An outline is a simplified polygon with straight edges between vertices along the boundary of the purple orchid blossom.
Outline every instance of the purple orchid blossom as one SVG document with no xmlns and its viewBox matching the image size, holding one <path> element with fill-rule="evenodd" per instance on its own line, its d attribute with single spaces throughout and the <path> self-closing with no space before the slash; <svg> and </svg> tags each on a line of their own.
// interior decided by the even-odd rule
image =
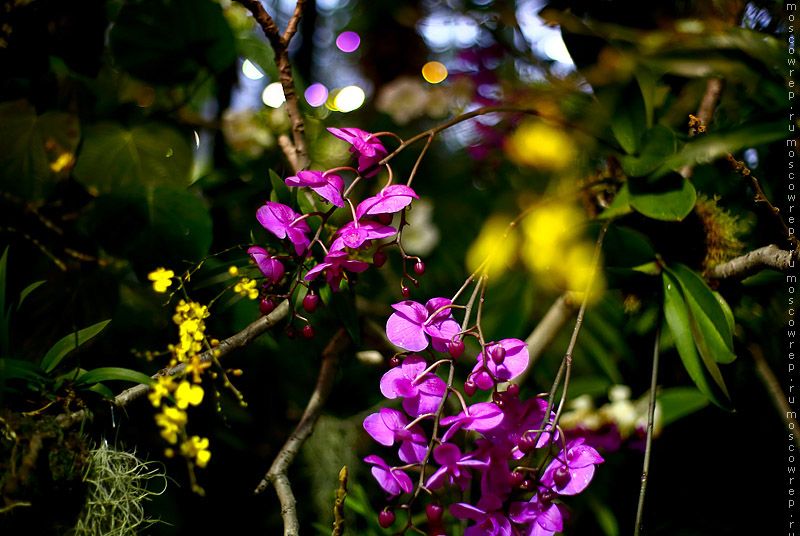
<svg viewBox="0 0 800 536">
<path fill-rule="evenodd" d="M 433 298 L 427 302 L 425 306 L 413 301 L 408 300 L 391 305 L 397 312 L 393 313 L 387 321 L 386 330 L 387 336 L 393 344 L 410 351 L 421 351 L 428 347 L 430 336 L 434 349 L 440 352 L 447 352 L 447 346 L 456 336 L 460 331 L 460 326 L 453 318 L 450 308 L 437 312 L 441 308 L 450 305 L 451 301 L 445 298 Z"/>
<path fill-rule="evenodd" d="M 413 484 L 409 476 L 401 470 L 393 467 L 389 467 L 383 459 L 376 455 L 371 455 L 364 458 L 364 461 L 373 465 L 371 472 L 381 487 L 391 498 L 403 492 L 410 493 L 413 489 Z"/>
<path fill-rule="evenodd" d="M 518 339 L 505 339 L 497 343 L 491 342 L 486 345 L 488 354 L 485 367 L 500 381 L 508 381 L 518 376 L 527 368 L 529 361 L 529 354 L 525 342 Z M 470 376 L 473 378 L 478 387 L 484 390 L 493 389 L 495 385 L 494 381 L 484 368 L 484 355 L 482 351 L 477 358 L 477 362 Z"/>
<path fill-rule="evenodd" d="M 404 397 L 402 405 L 407 414 L 413 417 L 436 412 L 441 401 L 447 390 L 447 384 L 440 378 L 430 372 L 424 373 L 427 367 L 425 359 L 417 355 L 409 355 L 402 364 L 386 372 L 381 379 L 380 384 L 381 393 L 387 398 L 392 399 L 399 397 Z"/>
<path fill-rule="evenodd" d="M 348 128 L 328 128 L 328 131 L 335 136 L 351 144 L 350 151 L 355 154 L 358 160 L 358 171 L 362 172 L 378 164 L 388 153 L 380 141 L 369 133 L 360 129 L 350 127 Z M 364 176 L 371 177 L 378 173 L 381 168 L 377 168 Z"/>
<path fill-rule="evenodd" d="M 413 199 L 418 199 L 418 195 L 409 186 L 401 185 L 391 185 L 382 189 L 376 196 L 365 199 L 358 206 L 356 210 L 356 218 L 359 219 L 365 215 L 375 215 L 385 213 L 392 214 L 398 212 L 409 205 Z"/>
<path fill-rule="evenodd" d="M 274 234 L 280 239 L 287 238 L 294 244 L 296 254 L 301 255 L 311 243 L 306 233 L 310 231 L 308 224 L 304 219 L 300 220 L 298 215 L 288 206 L 278 203 L 267 202 L 266 204 L 258 209 L 256 216 L 258 220 L 266 229 Z"/>
<path fill-rule="evenodd" d="M 333 291 L 339 291 L 341 282 L 344 276 L 344 270 L 355 272 L 361 272 L 369 268 L 369 264 L 362 261 L 347 259 L 347 253 L 343 251 L 331 251 L 325 258 L 323 262 L 310 269 L 305 277 L 305 281 L 311 281 L 321 273 L 325 271 L 326 282 L 329 283 Z"/>
<path fill-rule="evenodd" d="M 406 463 L 417 463 L 423 460 L 427 452 L 427 440 L 421 426 L 417 423 L 407 429 L 408 421 L 402 412 L 387 408 L 382 408 L 379 413 L 369 415 L 364 421 L 363 425 L 366 431 L 379 443 L 385 446 L 391 446 L 397 441 L 401 442 L 399 453 L 399 458 Z"/>
<path fill-rule="evenodd" d="M 285 179 L 285 183 L 289 186 L 300 187 L 309 187 L 327 201 L 338 207 L 344 207 L 345 205 L 342 195 L 344 187 L 344 182 L 342 178 L 334 174 L 325 175 L 323 171 L 301 171 L 295 176 L 289 177 Z"/>
<path fill-rule="evenodd" d="M 511 536 L 512 532 L 510 521 L 501 511 L 503 504 L 501 499 L 492 495 L 484 495 L 478 502 L 477 506 L 465 503 L 458 503 L 450 505 L 450 513 L 455 517 L 461 519 L 470 519 L 476 522 L 476 524 L 467 528 L 464 533 L 464 536 Z"/>
<path fill-rule="evenodd" d="M 285 270 L 281 262 L 274 258 L 263 248 L 256 246 L 252 246 L 247 251 L 266 278 L 266 284 L 277 282 L 283 277 Z"/>
<path fill-rule="evenodd" d="M 395 228 L 390 226 L 386 226 L 374 221 L 365 220 L 356 222 L 352 221 L 340 228 L 336 233 L 338 236 L 330 246 L 331 251 L 335 251 L 342 250 L 346 247 L 352 249 L 360 249 L 365 247 L 369 247 L 371 240 L 387 238 L 393 235 L 397 232 Z"/>
<path fill-rule="evenodd" d="M 482 433 L 492 430 L 501 425 L 505 416 L 503 411 L 495 404 L 490 402 L 483 402 L 481 403 L 476 403 L 467 408 L 468 414 L 462 412 L 456 416 L 447 417 L 441 420 L 440 424 L 443 426 L 452 425 L 444 435 L 441 441 L 447 441 L 460 429 L 473 430 Z"/>
<path fill-rule="evenodd" d="M 468 488 L 471 477 L 469 473 L 469 468 L 484 468 L 488 465 L 485 461 L 474 459 L 469 455 L 463 457 L 457 446 L 447 443 L 443 443 L 436 448 L 433 453 L 434 460 L 442 466 L 427 480 L 426 488 L 433 490 L 439 488 L 446 483 L 451 484 L 456 483 L 463 491 Z"/>
<path fill-rule="evenodd" d="M 567 515 L 566 509 L 563 505 L 544 500 L 537 492 L 529 502 L 513 502 L 509 508 L 509 517 L 514 523 L 523 524 L 529 524 L 523 535 L 527 536 L 550 536 L 563 530 L 563 520 Z"/>
<path fill-rule="evenodd" d="M 560 495 L 576 495 L 585 489 L 592 480 L 596 465 L 605 461 L 594 448 L 584 444 L 584 438 L 577 438 L 567 444 L 565 453 L 564 450 L 550 463 L 540 479 L 540 484 L 551 489 Z"/>
</svg>

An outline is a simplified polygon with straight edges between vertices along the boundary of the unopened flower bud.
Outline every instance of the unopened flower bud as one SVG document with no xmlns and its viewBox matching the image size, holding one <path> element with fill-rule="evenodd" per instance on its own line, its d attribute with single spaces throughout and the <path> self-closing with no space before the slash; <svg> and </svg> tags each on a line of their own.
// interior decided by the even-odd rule
<svg viewBox="0 0 800 536">
<path fill-rule="evenodd" d="M 471 397 L 477 392 L 478 388 L 477 384 L 471 379 L 469 379 L 464 383 L 464 388 L 465 394 L 469 397 Z"/>
<path fill-rule="evenodd" d="M 303 336 L 308 339 L 310 339 L 314 337 L 315 333 L 313 327 L 310 325 L 305 325 L 302 330 Z"/>
<path fill-rule="evenodd" d="M 386 213 L 382 213 L 377 215 L 377 220 L 383 225 L 390 225 L 392 222 L 393 218 L 393 214 Z"/>
<path fill-rule="evenodd" d="M 401 290 L 401 293 L 403 297 L 408 298 L 410 297 L 410 291 L 409 287 L 405 286 L 403 286 Z"/>
<path fill-rule="evenodd" d="M 429 522 L 434 522 L 441 521 L 443 514 L 443 508 L 437 504 L 433 503 L 426 506 L 426 515 Z"/>
<path fill-rule="evenodd" d="M 298 335 L 298 330 L 292 326 L 289 326 L 286 330 L 286 335 L 290 338 L 296 338 Z"/>
<path fill-rule="evenodd" d="M 494 346 L 489 350 L 489 354 L 491 358 L 496 365 L 501 365 L 505 358 L 505 354 L 506 354 L 505 350 L 502 346 L 498 344 L 498 345 Z"/>
<path fill-rule="evenodd" d="M 452 342 L 447 345 L 448 349 L 448 353 L 453 359 L 457 359 L 464 353 L 465 345 L 463 341 L 459 340 L 459 341 Z"/>
<path fill-rule="evenodd" d="M 385 264 L 387 260 L 387 256 L 384 252 L 380 251 L 376 251 L 373 257 L 373 262 L 374 266 L 380 268 Z"/>
<path fill-rule="evenodd" d="M 506 393 L 513 397 L 517 397 L 519 394 L 519 387 L 517 384 L 511 383 L 507 388 Z"/>
<path fill-rule="evenodd" d="M 379 513 L 378 521 L 379 520 L 380 527 L 387 528 L 394 523 L 396 517 L 394 512 L 388 510 L 384 510 Z"/>
<path fill-rule="evenodd" d="M 401 363 L 400 359 L 396 356 L 394 356 L 390 359 L 390 361 L 389 363 L 392 368 L 399 366 Z"/>
<path fill-rule="evenodd" d="M 419 261 L 414 265 L 414 269 L 415 273 L 419 275 L 423 275 L 425 271 L 425 265 L 423 262 Z"/>
<path fill-rule="evenodd" d="M 509 478 L 509 483 L 512 488 L 516 488 L 520 486 L 525 478 L 524 473 L 514 471 L 510 473 Z"/>
<path fill-rule="evenodd" d="M 259 306 L 260 310 L 263 315 L 267 315 L 275 309 L 275 304 L 273 300 L 269 299 L 262 299 Z"/>
<path fill-rule="evenodd" d="M 317 309 L 319 301 L 319 296 L 315 294 L 307 294 L 303 300 L 303 308 L 309 313 L 313 313 Z"/>
<path fill-rule="evenodd" d="M 520 487 L 520 489 L 527 491 L 529 491 L 533 489 L 534 485 L 533 480 L 526 478 L 521 482 Z"/>
<path fill-rule="evenodd" d="M 562 466 L 555 470 L 553 477 L 555 483 L 558 489 L 562 489 L 568 485 L 571 479 L 571 475 L 567 466 Z"/>
<path fill-rule="evenodd" d="M 531 434 L 527 434 L 520 438 L 518 445 L 519 449 L 524 453 L 527 454 L 531 452 L 535 449 L 535 435 Z"/>
</svg>

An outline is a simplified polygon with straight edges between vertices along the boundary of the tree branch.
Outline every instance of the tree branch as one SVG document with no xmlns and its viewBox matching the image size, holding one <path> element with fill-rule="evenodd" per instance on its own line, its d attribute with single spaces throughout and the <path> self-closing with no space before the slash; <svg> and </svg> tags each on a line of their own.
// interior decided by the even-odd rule
<svg viewBox="0 0 800 536">
<path fill-rule="evenodd" d="M 340 354 L 351 341 L 346 331 L 343 327 L 333 337 L 322 353 L 322 363 L 316 385 L 301 420 L 280 451 L 266 474 L 255 490 L 257 494 L 263 492 L 269 484 L 273 484 L 281 504 L 281 513 L 284 523 L 284 536 L 296 536 L 299 532 L 299 523 L 296 510 L 296 501 L 287 475 L 288 469 L 305 441 L 312 432 L 324 405 L 331 391 L 340 360 Z"/>
<path fill-rule="evenodd" d="M 755 250 L 722 264 L 713 267 L 707 270 L 704 275 L 710 279 L 725 279 L 740 280 L 766 269 L 771 269 L 782 272 L 786 272 L 794 266 L 794 262 L 797 258 L 797 249 L 793 252 L 780 249 L 775 245 L 770 245 Z"/>
</svg>

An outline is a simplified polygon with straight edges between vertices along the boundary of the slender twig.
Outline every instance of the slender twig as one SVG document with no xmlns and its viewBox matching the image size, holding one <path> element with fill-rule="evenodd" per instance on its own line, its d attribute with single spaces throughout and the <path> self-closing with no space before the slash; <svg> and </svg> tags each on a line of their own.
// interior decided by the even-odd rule
<svg viewBox="0 0 800 536">
<path fill-rule="evenodd" d="M 660 329 L 660 322 L 659 320 L 655 338 L 653 357 L 653 365 L 649 398 L 646 442 L 640 488 L 634 532 L 634 536 L 639 536 L 642 526 L 644 501 L 647 482 L 649 474 L 649 468 L 654 422 L 654 417 L 656 402 L 657 380 L 657 376 L 659 357 Z"/>
<path fill-rule="evenodd" d="M 744 255 L 708 269 L 704 275 L 710 279 L 721 279 L 740 280 L 766 269 L 776 270 L 782 272 L 787 272 L 793 267 L 798 255 L 797 250 L 793 252 L 780 249 L 775 245 L 770 245 L 752 251 Z"/>
<path fill-rule="evenodd" d="M 300 421 L 276 457 L 268 471 L 255 490 L 257 494 L 263 492 L 270 483 L 275 489 L 281 504 L 281 514 L 284 519 L 284 536 L 296 536 L 299 532 L 299 523 L 296 510 L 296 502 L 287 473 L 289 467 L 301 449 L 306 439 L 310 436 L 333 386 L 340 360 L 340 354 L 351 341 L 343 327 L 332 338 L 322 353 L 322 362 L 316 385 Z"/>
<path fill-rule="evenodd" d="M 796 446 L 800 449 L 800 435 L 796 432 L 800 427 L 796 418 L 792 417 L 794 413 L 785 395 L 775 374 L 767 362 L 760 347 L 755 344 L 749 344 L 748 350 L 755 362 L 756 373 L 764 386 L 775 408 L 779 414 L 786 427 L 789 434 L 793 435 Z"/>
</svg>

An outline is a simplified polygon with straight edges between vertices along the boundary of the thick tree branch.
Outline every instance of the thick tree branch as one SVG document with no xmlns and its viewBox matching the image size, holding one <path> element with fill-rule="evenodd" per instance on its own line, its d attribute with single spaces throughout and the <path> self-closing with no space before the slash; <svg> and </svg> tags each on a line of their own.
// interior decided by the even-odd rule
<svg viewBox="0 0 800 536">
<path fill-rule="evenodd" d="M 340 329 L 334 336 L 322 353 L 322 362 L 315 389 L 310 398 L 302 418 L 274 460 L 269 470 L 256 488 L 255 493 L 262 493 L 270 483 L 274 486 L 281 504 L 281 512 L 284 522 L 284 536 L 296 536 L 299 532 L 299 523 L 296 510 L 296 503 L 287 474 L 289 467 L 300 450 L 304 442 L 311 434 L 323 407 L 331 391 L 340 360 L 340 354 L 351 341 L 345 329 Z"/>
<path fill-rule="evenodd" d="M 703 274 L 710 279 L 723 279 L 740 280 L 766 269 L 772 269 L 782 272 L 786 272 L 794 266 L 794 262 L 797 258 L 797 249 L 793 252 L 780 249 L 775 245 L 770 245 L 755 250 L 709 269 Z"/>
</svg>

